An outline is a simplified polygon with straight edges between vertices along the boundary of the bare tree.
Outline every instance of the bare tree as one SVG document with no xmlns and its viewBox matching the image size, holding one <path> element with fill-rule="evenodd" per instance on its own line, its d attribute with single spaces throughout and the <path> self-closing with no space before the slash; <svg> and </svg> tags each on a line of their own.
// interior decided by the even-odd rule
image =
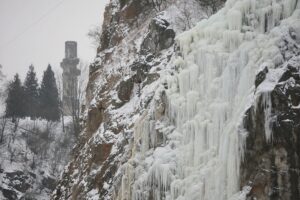
<svg viewBox="0 0 300 200">
<path fill-rule="evenodd" d="M 164 0 L 151 0 L 153 7 L 158 11 L 162 10 L 161 9 L 162 4 Z"/>
<path fill-rule="evenodd" d="M 81 74 L 78 81 L 78 87 L 76 88 L 74 88 L 74 90 L 72 93 L 72 95 L 71 108 L 69 108 L 72 114 L 72 120 L 75 137 L 76 135 L 77 137 L 81 130 L 80 120 L 81 106 L 84 94 L 84 90 L 86 85 L 85 80 L 88 78 L 84 76 L 87 75 L 83 72 L 87 71 L 88 65 L 85 63 L 81 61 L 79 64 L 79 68 L 82 73 Z"/>
<path fill-rule="evenodd" d="M 93 27 L 88 31 L 87 36 L 91 39 L 92 43 L 92 45 L 96 48 L 98 48 L 99 44 L 100 46 L 101 33 L 102 31 L 101 26 L 95 26 Z"/>
<path fill-rule="evenodd" d="M 53 174 L 55 174 L 55 173 L 57 170 L 59 162 L 61 159 L 61 153 L 60 148 L 55 148 L 54 151 L 54 156 L 52 160 L 51 159 L 51 163 L 50 166 Z"/>
<path fill-rule="evenodd" d="M 2 71 L 3 68 L 1 64 L 0 65 L 0 81 L 3 81 L 5 78 L 5 76 Z"/>
<path fill-rule="evenodd" d="M 0 144 L 3 143 L 4 139 L 4 134 L 8 119 L 4 117 L 1 117 L 0 122 Z"/>
<path fill-rule="evenodd" d="M 15 134 L 19 126 L 20 118 L 16 118 L 18 119 L 13 119 L 12 122 L 14 123 L 14 127 L 13 131 Z"/>
<path fill-rule="evenodd" d="M 8 147 L 8 151 L 10 154 L 10 163 L 12 163 L 14 161 L 16 149 L 15 149 L 10 146 Z"/>
<path fill-rule="evenodd" d="M 74 133 L 77 136 L 79 133 L 81 129 L 80 124 L 80 101 L 79 101 L 81 98 L 82 92 L 79 86 L 77 89 L 76 87 L 72 93 L 71 102 L 71 108 L 69 108 L 71 112 L 72 117 L 72 121 Z M 78 91 L 75 91 L 76 90 Z"/>
<path fill-rule="evenodd" d="M 3 85 L 3 82 L 5 78 L 5 77 L 2 72 L 2 67 L 0 64 L 0 82 L 2 82 L 3 87 L 0 87 L 0 101 L 2 104 L 7 97 L 8 89 L 8 83 L 4 83 Z M 0 124 L 0 144 L 3 143 L 4 139 L 4 134 L 7 124 L 8 120 L 5 116 L 5 114 L 4 113 L 2 117 L 1 115 Z M 0 112 L 4 112 L 2 111 L 0 111 Z M 1 89 L 4 88 L 6 89 Z"/>
<path fill-rule="evenodd" d="M 201 6 L 205 8 L 208 16 L 217 12 L 220 7 L 224 5 L 223 4 L 227 1 L 225 0 L 197 0 L 200 4 Z"/>
<path fill-rule="evenodd" d="M 35 155 L 33 155 L 32 161 L 30 165 L 31 169 L 35 169 L 36 167 Z"/>
<path fill-rule="evenodd" d="M 59 97 L 59 107 L 61 118 L 62 125 L 63 131 L 64 133 L 65 131 L 64 115 L 63 109 L 63 105 L 62 98 L 63 94 L 62 87 L 62 79 L 61 72 L 57 71 L 55 71 L 56 80 L 57 84 L 58 93 Z"/>
<path fill-rule="evenodd" d="M 188 5 L 189 5 L 187 1 L 184 1 L 183 7 L 180 11 L 180 14 L 177 18 L 180 23 L 182 30 L 184 31 L 189 29 L 192 28 L 192 14 L 190 9 Z"/>
<path fill-rule="evenodd" d="M 146 2 L 154 8 L 157 12 L 162 10 L 163 3 L 167 0 L 147 0 Z"/>
<path fill-rule="evenodd" d="M 82 73 L 83 74 L 79 77 L 78 84 L 77 84 L 75 79 L 70 81 L 74 82 L 73 86 L 77 86 L 72 88 L 71 87 L 69 99 L 70 97 L 70 102 L 69 104 L 65 104 L 61 101 L 60 108 L 62 117 L 63 129 L 65 129 L 64 120 L 63 122 L 64 117 L 66 114 L 70 114 L 72 118 L 72 126 L 74 135 L 76 136 L 80 133 L 81 129 L 80 121 L 81 105 L 81 101 L 83 97 L 84 93 L 84 86 L 86 85 L 85 80 L 86 82 L 87 77 L 82 77 L 86 74 Z M 59 96 L 62 96 L 63 91 L 62 86 L 62 76 L 58 73 L 57 72 L 57 77 L 59 88 L 59 92 L 61 95 Z M 81 61 L 78 68 L 82 72 L 86 71 L 87 67 L 89 66 L 85 63 Z"/>
</svg>

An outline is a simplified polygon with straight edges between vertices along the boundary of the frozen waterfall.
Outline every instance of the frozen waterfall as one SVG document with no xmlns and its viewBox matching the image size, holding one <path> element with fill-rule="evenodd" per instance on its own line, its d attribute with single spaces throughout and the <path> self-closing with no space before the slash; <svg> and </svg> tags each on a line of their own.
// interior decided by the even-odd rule
<svg viewBox="0 0 300 200">
<path fill-rule="evenodd" d="M 276 43 L 279 37 L 274 28 L 280 25 L 282 20 L 291 16 L 297 6 L 297 0 L 228 0 L 224 8 L 207 20 L 203 20 L 191 30 L 182 34 L 177 38 L 177 42 L 180 47 L 181 55 L 175 61 L 179 73 L 163 78 L 168 85 L 167 93 L 168 101 L 168 118 L 175 127 L 173 131 L 164 133 L 165 143 L 157 147 L 156 143 L 155 118 L 150 110 L 136 124 L 134 143 L 137 147 L 141 141 L 140 148 L 134 147 L 132 158 L 126 165 L 119 199 L 145 200 L 149 199 L 184 200 L 217 200 L 240 199 L 243 195 L 239 182 L 239 172 L 243 154 L 244 141 L 247 134 L 243 128 L 242 121 L 245 110 L 255 101 L 253 93 L 255 77 L 263 63 L 268 62 L 270 66 L 275 66 L 283 60 Z M 267 139 L 271 138 L 270 129 L 267 130 Z M 263 102 L 268 104 L 268 97 Z"/>
</svg>

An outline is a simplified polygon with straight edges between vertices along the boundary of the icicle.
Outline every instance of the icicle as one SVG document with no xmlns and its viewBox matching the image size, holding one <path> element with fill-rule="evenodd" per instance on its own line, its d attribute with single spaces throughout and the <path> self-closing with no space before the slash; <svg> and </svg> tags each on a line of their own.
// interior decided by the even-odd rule
<svg viewBox="0 0 300 200">
<path fill-rule="evenodd" d="M 185 95 L 187 93 L 190 86 L 189 84 L 190 82 L 190 76 L 189 76 L 190 74 L 188 70 L 186 69 L 185 69 L 181 71 L 178 76 L 179 82 L 179 87 L 180 93 L 181 95 Z"/>
<path fill-rule="evenodd" d="M 239 156 L 242 162 L 243 160 L 244 162 L 244 157 L 245 153 L 244 151 L 246 148 L 246 141 L 248 134 L 249 134 L 245 128 L 241 127 L 239 127 L 239 150 L 240 156 Z"/>
<path fill-rule="evenodd" d="M 238 31 L 224 31 L 223 35 L 224 45 L 225 43 L 225 48 L 228 48 L 230 52 L 236 49 L 240 44 L 243 38 L 243 35 Z"/>
<path fill-rule="evenodd" d="M 290 16 L 291 16 L 297 5 L 297 0 L 284 0 L 287 2 L 283 4 L 283 17 L 286 18 Z"/>
<path fill-rule="evenodd" d="M 197 109 L 198 96 L 199 96 L 197 92 L 193 91 L 189 91 L 187 94 L 187 104 L 186 102 L 187 108 L 187 114 L 189 119 L 191 119 L 195 116 Z"/>
<path fill-rule="evenodd" d="M 265 121 L 264 123 L 265 133 L 266 141 L 269 142 L 271 141 L 272 137 L 272 130 L 271 126 L 272 118 L 272 112 L 271 114 L 272 108 L 271 96 L 270 92 L 265 92 L 261 94 L 262 96 L 262 106 L 264 110 L 264 117 Z"/>
<path fill-rule="evenodd" d="M 242 26 L 242 14 L 240 11 L 236 10 L 233 10 L 228 13 L 228 20 L 229 30 L 236 30 L 240 31 Z"/>
</svg>

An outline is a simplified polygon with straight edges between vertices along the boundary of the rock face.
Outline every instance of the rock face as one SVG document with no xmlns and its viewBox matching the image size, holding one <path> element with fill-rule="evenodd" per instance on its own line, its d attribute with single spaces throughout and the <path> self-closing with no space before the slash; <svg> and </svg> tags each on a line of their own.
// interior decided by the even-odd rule
<svg viewBox="0 0 300 200">
<path fill-rule="evenodd" d="M 129 80 L 124 80 L 120 82 L 118 90 L 118 96 L 121 101 L 125 102 L 129 101 L 131 96 L 134 85 L 134 83 L 132 79 L 127 79 Z"/>
<path fill-rule="evenodd" d="M 89 82 L 87 88 L 87 102 L 84 120 L 84 129 L 73 152 L 73 158 L 67 167 L 57 187 L 53 194 L 52 199 L 111 199 L 119 189 L 121 175 L 120 166 L 127 161 L 131 153 L 130 145 L 133 135 L 134 121 L 150 103 L 159 85 L 156 81 L 169 62 L 173 53 L 173 46 L 175 34 L 167 18 L 161 15 L 157 16 L 157 11 L 149 1 L 145 0 L 123 1 L 111 0 L 107 7 L 104 15 L 103 30 L 97 56 L 95 62 L 91 64 Z M 154 49 L 144 49 L 151 43 Z M 163 50 L 164 54 L 158 54 Z"/>
<path fill-rule="evenodd" d="M 261 72 L 260 71 L 256 77 L 255 83 L 255 87 L 256 87 L 264 81 L 266 77 L 267 72 L 268 74 L 268 69 L 266 66 Z"/>
<path fill-rule="evenodd" d="M 98 49 L 98 52 L 108 49 L 117 45 L 123 40 L 125 35 L 126 35 L 128 30 L 125 29 L 129 26 L 133 27 L 135 26 L 139 26 L 138 23 L 140 23 L 144 20 L 147 19 L 147 15 L 149 15 L 152 9 L 150 9 L 150 3 L 146 0 L 140 0 L 128 1 L 122 0 L 120 1 L 111 1 L 106 8 L 104 15 L 105 20 L 104 21 L 102 27 L 103 32 L 102 32 L 100 45 Z"/>
<path fill-rule="evenodd" d="M 241 181 L 242 185 L 251 185 L 252 189 L 248 195 L 248 199 L 259 199 L 263 200 L 272 199 L 297 199 L 300 197 L 299 188 L 300 178 L 299 174 L 300 166 L 300 112 L 299 108 L 300 98 L 300 53 L 299 44 L 294 36 L 300 37 L 299 33 L 292 32 L 289 36 L 285 36 L 280 45 L 282 56 L 286 59 L 284 63 L 276 68 L 284 70 L 273 90 L 259 95 L 257 102 L 257 106 L 252 106 L 246 113 L 245 126 L 249 133 L 246 142 L 245 156 L 241 168 Z M 255 84 L 257 88 L 264 80 L 268 72 L 268 68 L 264 68 L 257 76 Z M 267 131 L 272 133 L 271 138 L 269 140 Z M 289 53 L 288 57 L 284 56 Z M 266 101 L 269 101 L 269 105 Z"/>
<path fill-rule="evenodd" d="M 15 191 L 7 189 L 1 188 L 0 189 L 1 190 L 4 197 L 8 199 L 17 199 L 18 197 L 17 198 L 17 193 Z"/>
<path fill-rule="evenodd" d="M 169 22 L 163 19 L 155 18 L 151 21 L 151 22 L 149 26 L 149 32 L 143 42 L 141 46 L 141 52 L 145 54 L 149 53 L 156 54 L 162 50 L 168 48 L 173 45 L 175 36 L 175 34 L 174 30 L 168 28 L 170 24 L 169 23 Z"/>
<path fill-rule="evenodd" d="M 6 177 L 9 179 L 12 184 L 11 186 L 21 192 L 24 193 L 31 187 L 33 181 L 29 179 L 35 178 L 37 177 L 33 174 L 28 175 L 21 171 L 14 171 L 16 172 L 6 173 Z"/>
</svg>

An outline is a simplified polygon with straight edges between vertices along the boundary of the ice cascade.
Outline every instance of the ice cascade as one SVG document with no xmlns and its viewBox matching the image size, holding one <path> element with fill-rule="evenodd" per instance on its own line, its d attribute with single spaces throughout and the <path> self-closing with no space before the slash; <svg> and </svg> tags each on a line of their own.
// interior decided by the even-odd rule
<svg viewBox="0 0 300 200">
<path fill-rule="evenodd" d="M 267 61 L 275 66 L 283 59 L 276 44 L 278 37 L 273 29 L 278 26 L 282 20 L 291 16 L 297 7 L 297 0 L 228 0 L 224 8 L 207 20 L 203 20 L 191 30 L 180 35 L 177 40 L 181 52 L 175 62 L 179 73 L 164 77 L 162 81 L 167 83 L 168 87 L 166 91 L 168 100 L 167 117 L 175 129 L 164 133 L 165 140 L 163 144 L 157 145 L 155 118 L 153 112 L 147 111 L 137 123 L 135 131 L 132 157 L 129 162 L 124 165 L 124 172 L 121 189 L 118 193 L 116 199 L 145 200 L 149 199 L 184 200 L 217 200 L 238 199 L 245 195 L 240 195 L 239 172 L 243 149 L 243 143 L 246 134 L 241 124 L 244 113 L 251 102 L 254 86 L 255 77 L 261 65 Z M 270 130 L 268 129 L 267 139 L 271 138 Z M 267 98 L 264 103 L 268 103 Z"/>
</svg>

